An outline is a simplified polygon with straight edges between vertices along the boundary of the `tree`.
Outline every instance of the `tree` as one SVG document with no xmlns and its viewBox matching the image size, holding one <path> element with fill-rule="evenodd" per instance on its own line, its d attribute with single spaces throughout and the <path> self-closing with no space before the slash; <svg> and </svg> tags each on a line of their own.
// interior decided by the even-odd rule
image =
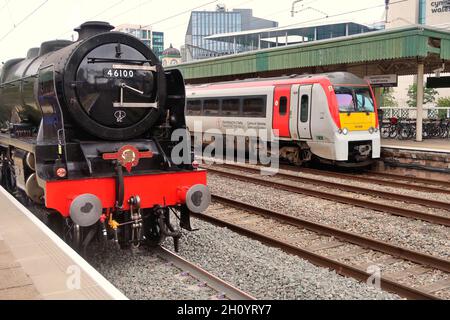
<svg viewBox="0 0 450 320">
<path fill-rule="evenodd" d="M 394 93 L 392 88 L 384 88 L 383 90 L 381 107 L 398 107 L 398 103 L 393 94 Z"/>
<path fill-rule="evenodd" d="M 450 108 L 450 97 L 440 97 L 437 101 L 437 107 L 441 107 Z M 438 114 L 440 119 L 444 119 L 447 118 L 447 110 L 439 110 Z"/>
<path fill-rule="evenodd" d="M 416 99 L 417 95 L 417 86 L 418 85 L 414 84 L 409 86 L 408 93 L 408 98 L 407 103 L 409 107 L 414 107 L 414 109 L 417 105 Z M 431 103 L 436 101 L 436 97 L 439 93 L 433 88 L 426 88 L 424 85 L 424 97 L 423 104 Z"/>
</svg>

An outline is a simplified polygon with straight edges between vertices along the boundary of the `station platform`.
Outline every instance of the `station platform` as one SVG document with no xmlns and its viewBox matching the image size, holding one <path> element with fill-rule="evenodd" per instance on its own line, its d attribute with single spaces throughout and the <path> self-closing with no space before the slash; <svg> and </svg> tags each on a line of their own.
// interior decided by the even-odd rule
<svg viewBox="0 0 450 320">
<path fill-rule="evenodd" d="M 33 299 L 56 300 L 123 300 L 127 298 L 45 225 L 26 208 L 12 196 L 0 187 L 0 300 L 16 300 Z"/>
<path fill-rule="evenodd" d="M 428 152 L 445 153 L 450 153 L 450 139 L 429 139 L 419 142 L 412 140 L 385 139 L 382 139 L 381 144 L 382 148 L 391 148 L 407 150 L 412 150 Z"/>
<path fill-rule="evenodd" d="M 450 179 L 450 139 L 428 139 L 421 142 L 407 140 L 387 139 L 382 139 L 381 144 L 381 160 L 373 167 L 374 171 L 384 172 L 409 176 L 447 181 Z"/>
</svg>

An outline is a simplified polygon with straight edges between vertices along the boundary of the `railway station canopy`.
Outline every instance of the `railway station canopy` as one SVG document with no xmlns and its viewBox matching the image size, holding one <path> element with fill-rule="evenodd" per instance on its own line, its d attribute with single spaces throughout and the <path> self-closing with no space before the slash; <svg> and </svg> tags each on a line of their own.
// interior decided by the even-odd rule
<svg viewBox="0 0 450 320">
<path fill-rule="evenodd" d="M 450 31 L 419 25 L 414 25 L 407 27 L 378 31 L 323 40 L 307 42 L 232 55 L 180 64 L 175 67 L 181 70 L 187 83 L 203 83 L 250 78 L 279 76 L 296 74 L 319 73 L 338 71 L 348 71 L 360 76 L 392 74 L 403 75 L 413 75 L 417 74 L 419 64 L 423 65 L 425 73 L 431 73 L 444 66 L 443 72 L 450 72 Z"/>
</svg>

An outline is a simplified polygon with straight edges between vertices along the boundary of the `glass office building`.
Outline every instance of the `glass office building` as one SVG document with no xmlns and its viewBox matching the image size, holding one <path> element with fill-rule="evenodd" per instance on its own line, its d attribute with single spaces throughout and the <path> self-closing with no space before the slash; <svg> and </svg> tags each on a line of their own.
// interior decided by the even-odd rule
<svg viewBox="0 0 450 320">
<path fill-rule="evenodd" d="M 190 18 L 185 40 L 185 44 L 183 52 L 185 52 L 184 61 L 196 60 L 224 55 L 233 53 L 235 49 L 234 45 L 226 42 L 208 40 L 204 38 L 216 34 L 237 32 L 262 28 L 276 27 L 279 23 L 272 21 L 253 17 L 252 9 L 235 9 L 229 12 L 222 7 L 218 7 L 216 11 L 193 11 Z"/>
<path fill-rule="evenodd" d="M 157 32 L 153 31 L 152 34 L 152 45 L 151 47 L 155 54 L 156 55 L 161 59 L 162 54 L 165 48 L 164 45 L 164 33 L 162 32 Z"/>
<path fill-rule="evenodd" d="M 152 29 L 148 27 L 144 27 L 139 25 L 124 24 L 116 27 L 114 30 L 115 31 L 123 32 L 134 36 L 146 44 L 150 48 L 151 48 L 157 57 L 161 59 L 162 52 L 164 51 L 164 33 L 160 32 L 152 31 Z"/>
</svg>

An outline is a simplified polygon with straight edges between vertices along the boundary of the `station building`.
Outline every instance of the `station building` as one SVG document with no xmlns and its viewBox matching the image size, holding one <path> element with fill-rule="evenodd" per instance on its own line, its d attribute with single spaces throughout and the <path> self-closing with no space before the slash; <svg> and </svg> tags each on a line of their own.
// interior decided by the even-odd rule
<svg viewBox="0 0 450 320">
<path fill-rule="evenodd" d="M 340 23 L 322 24 L 297 27 L 296 26 L 269 28 L 245 31 L 212 35 L 205 38 L 205 39 L 218 42 L 227 43 L 232 47 L 232 53 L 240 53 L 249 51 L 265 49 L 288 45 L 298 44 L 306 42 L 324 40 L 334 38 L 359 34 L 378 30 L 381 29 L 361 24 L 350 22 L 342 22 Z"/>
<path fill-rule="evenodd" d="M 170 43 L 170 47 L 164 50 L 161 57 L 162 64 L 164 67 L 169 66 L 173 66 L 177 65 L 181 63 L 181 54 L 179 50 L 175 48 Z"/>
<path fill-rule="evenodd" d="M 415 25 L 423 25 L 443 30 L 450 31 L 450 0 L 405 0 L 407 1 L 397 2 L 390 1 L 389 7 L 387 11 L 386 24 L 386 29 L 390 29 Z M 394 89 L 394 95 L 399 107 L 407 107 L 407 94 L 409 86 L 416 81 L 416 77 L 412 76 L 405 76 L 398 79 L 398 87 Z M 438 89 L 439 97 L 450 97 L 450 89 Z M 434 106 L 434 103 L 428 106 Z"/>
</svg>

